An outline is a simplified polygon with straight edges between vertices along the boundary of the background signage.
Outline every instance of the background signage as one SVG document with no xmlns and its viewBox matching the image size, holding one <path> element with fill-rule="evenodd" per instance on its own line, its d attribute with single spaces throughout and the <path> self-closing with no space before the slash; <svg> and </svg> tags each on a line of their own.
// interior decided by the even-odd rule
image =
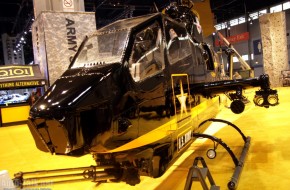
<svg viewBox="0 0 290 190">
<path fill-rule="evenodd" d="M 230 43 L 232 44 L 240 42 L 249 40 L 249 32 L 245 32 L 245 33 L 238 34 L 233 36 L 230 36 L 226 38 L 229 42 Z M 215 40 L 215 45 L 218 46 L 223 46 L 226 44 L 223 41 L 219 40 Z"/>
<path fill-rule="evenodd" d="M 21 77 L 34 76 L 33 68 L 28 66 L 5 66 L 0 68 L 0 79 L 4 79 L 13 78 Z"/>
<path fill-rule="evenodd" d="M 74 12 L 74 0 L 62 0 L 63 4 L 63 11 L 68 12 Z"/>
<path fill-rule="evenodd" d="M 41 74 L 38 65 L 11 65 L 7 66 L 0 66 L 0 90 L 7 89 L 24 88 L 28 88 L 47 85 L 45 80 Z M 0 99 L 1 101 L 1 96 Z"/>
<path fill-rule="evenodd" d="M 257 39 L 259 40 L 253 40 L 253 45 L 254 55 L 258 55 L 262 54 L 262 44 L 261 39 Z"/>
</svg>

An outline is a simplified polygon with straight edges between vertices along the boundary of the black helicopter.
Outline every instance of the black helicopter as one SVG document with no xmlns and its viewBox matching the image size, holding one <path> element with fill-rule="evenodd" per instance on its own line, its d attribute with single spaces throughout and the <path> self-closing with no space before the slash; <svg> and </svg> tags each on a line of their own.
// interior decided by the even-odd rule
<svg viewBox="0 0 290 190">
<path fill-rule="evenodd" d="M 93 155 L 98 166 L 113 166 L 121 171 L 123 180 L 132 185 L 140 182 L 139 174 L 155 177 L 161 176 L 173 160 L 183 152 L 194 139 L 193 133 L 200 129 L 199 123 L 215 116 L 219 109 L 219 100 L 217 94 L 229 92 L 229 97 L 232 101 L 231 109 L 236 113 L 241 113 L 244 108 L 242 91 L 247 87 L 260 87 L 254 101 L 257 106 L 267 107 L 277 105 L 278 101 L 277 91 L 270 88 L 268 75 L 263 75 L 258 78 L 240 79 L 232 80 L 221 75 L 221 67 L 217 60 L 216 54 L 209 45 L 202 40 L 202 31 L 198 21 L 198 17 L 192 10 L 191 6 L 179 3 L 174 3 L 169 5 L 163 13 L 157 13 L 117 21 L 102 28 L 85 38 L 69 67 L 31 108 L 28 125 L 39 150 L 59 154 L 66 154 L 71 155 L 89 152 Z M 230 52 L 235 53 L 234 48 L 229 46 Z M 208 106 L 204 109 L 205 101 Z"/>
</svg>

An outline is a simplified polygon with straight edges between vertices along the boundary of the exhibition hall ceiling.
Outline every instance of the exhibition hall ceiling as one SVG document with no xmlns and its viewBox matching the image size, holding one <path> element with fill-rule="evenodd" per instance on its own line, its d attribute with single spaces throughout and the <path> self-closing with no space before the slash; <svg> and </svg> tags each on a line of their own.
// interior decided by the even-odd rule
<svg viewBox="0 0 290 190">
<path fill-rule="evenodd" d="M 267 8 L 271 6 L 279 4 L 283 2 L 286 2 L 286 0 L 211 0 L 211 7 L 217 21 L 217 23 L 219 23 L 227 21 L 233 18 L 239 17 L 248 13 L 256 11 L 262 9 Z"/>
<path fill-rule="evenodd" d="M 148 0 L 144 1 L 136 0 L 84 0 L 85 6 L 85 11 L 96 11 L 97 23 L 100 27 L 121 18 L 140 15 L 149 13 L 155 10 L 153 4 L 155 1 L 156 6 L 161 10 L 174 0 Z M 31 20 L 33 17 L 33 0 L 0 0 L 0 33 L 16 34 L 22 31 L 31 24 Z M 285 2 L 285 0 L 217 0 L 210 0 L 211 8 L 217 23 L 226 21 L 252 11 L 258 10 L 281 2 Z M 205 1 L 203 0 L 193 0 L 193 2 L 198 1 Z"/>
<path fill-rule="evenodd" d="M 96 11 L 97 23 L 100 27 L 118 19 L 145 14 L 155 11 L 153 3 L 155 3 L 159 10 L 164 9 L 168 4 L 175 0 L 148 0 L 144 1 L 136 0 L 84 0 L 85 6 L 85 11 Z M 31 20 L 33 17 L 33 0 L 0 0 L 0 33 L 16 34 L 24 30 L 32 24 Z M 211 0 L 211 7 L 216 19 L 217 23 L 226 21 L 232 18 L 240 16 L 246 13 L 283 2 L 286 0 Z M 204 1 L 202 0 L 192 0 L 195 1 Z"/>
<path fill-rule="evenodd" d="M 22 30 L 28 21 L 26 21 L 29 17 L 33 16 L 33 5 L 32 0 L 31 1 L 21 0 L 0 0 L 0 33 L 4 33 L 15 34 L 19 32 Z"/>
</svg>

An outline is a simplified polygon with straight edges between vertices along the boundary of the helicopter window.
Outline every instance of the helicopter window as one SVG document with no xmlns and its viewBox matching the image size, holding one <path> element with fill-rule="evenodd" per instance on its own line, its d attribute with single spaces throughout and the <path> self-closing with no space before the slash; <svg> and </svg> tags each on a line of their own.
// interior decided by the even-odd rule
<svg viewBox="0 0 290 190">
<path fill-rule="evenodd" d="M 167 52 L 169 56 L 170 65 L 171 64 L 173 64 L 179 61 L 180 60 L 185 58 L 191 54 L 191 48 L 189 38 L 185 28 L 178 25 L 170 22 L 169 20 L 165 30 L 166 32 L 166 36 Z"/>
<path fill-rule="evenodd" d="M 154 75 L 164 67 L 162 59 L 160 46 L 161 46 L 162 37 L 161 28 L 159 24 L 157 22 L 144 29 L 136 34 L 134 41 L 131 55 L 129 63 L 130 67 L 131 74 L 133 78 L 136 82 L 142 80 L 147 77 Z"/>
<path fill-rule="evenodd" d="M 96 66 L 106 64 L 121 62 L 126 43 L 127 43 L 129 31 L 127 30 L 119 30 L 121 31 L 103 33 L 99 33 L 92 36 L 88 38 L 88 39 L 83 46 L 71 68 L 86 67 Z"/>
</svg>

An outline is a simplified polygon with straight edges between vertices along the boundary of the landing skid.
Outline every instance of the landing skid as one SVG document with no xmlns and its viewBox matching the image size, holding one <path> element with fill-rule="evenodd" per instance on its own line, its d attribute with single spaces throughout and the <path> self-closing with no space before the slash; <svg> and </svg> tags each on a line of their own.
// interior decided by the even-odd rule
<svg viewBox="0 0 290 190">
<path fill-rule="evenodd" d="M 230 122 L 220 119 L 210 119 L 203 121 L 199 126 L 199 127 L 206 123 L 207 122 L 220 122 L 225 123 L 230 126 L 234 128 L 241 136 L 244 142 L 244 146 L 241 152 L 239 159 L 237 157 L 230 148 L 227 144 L 220 139 L 214 136 L 206 134 L 193 133 L 193 137 L 202 138 L 206 138 L 211 139 L 214 143 L 214 148 L 207 152 L 207 156 L 211 159 L 215 158 L 216 154 L 215 150 L 219 144 L 223 146 L 227 151 L 231 157 L 235 165 L 235 169 L 231 178 L 229 182 L 228 183 L 228 188 L 231 190 L 236 189 L 242 170 L 244 165 L 245 159 L 249 149 L 250 145 L 251 137 L 246 137 L 238 127 Z"/>
</svg>

